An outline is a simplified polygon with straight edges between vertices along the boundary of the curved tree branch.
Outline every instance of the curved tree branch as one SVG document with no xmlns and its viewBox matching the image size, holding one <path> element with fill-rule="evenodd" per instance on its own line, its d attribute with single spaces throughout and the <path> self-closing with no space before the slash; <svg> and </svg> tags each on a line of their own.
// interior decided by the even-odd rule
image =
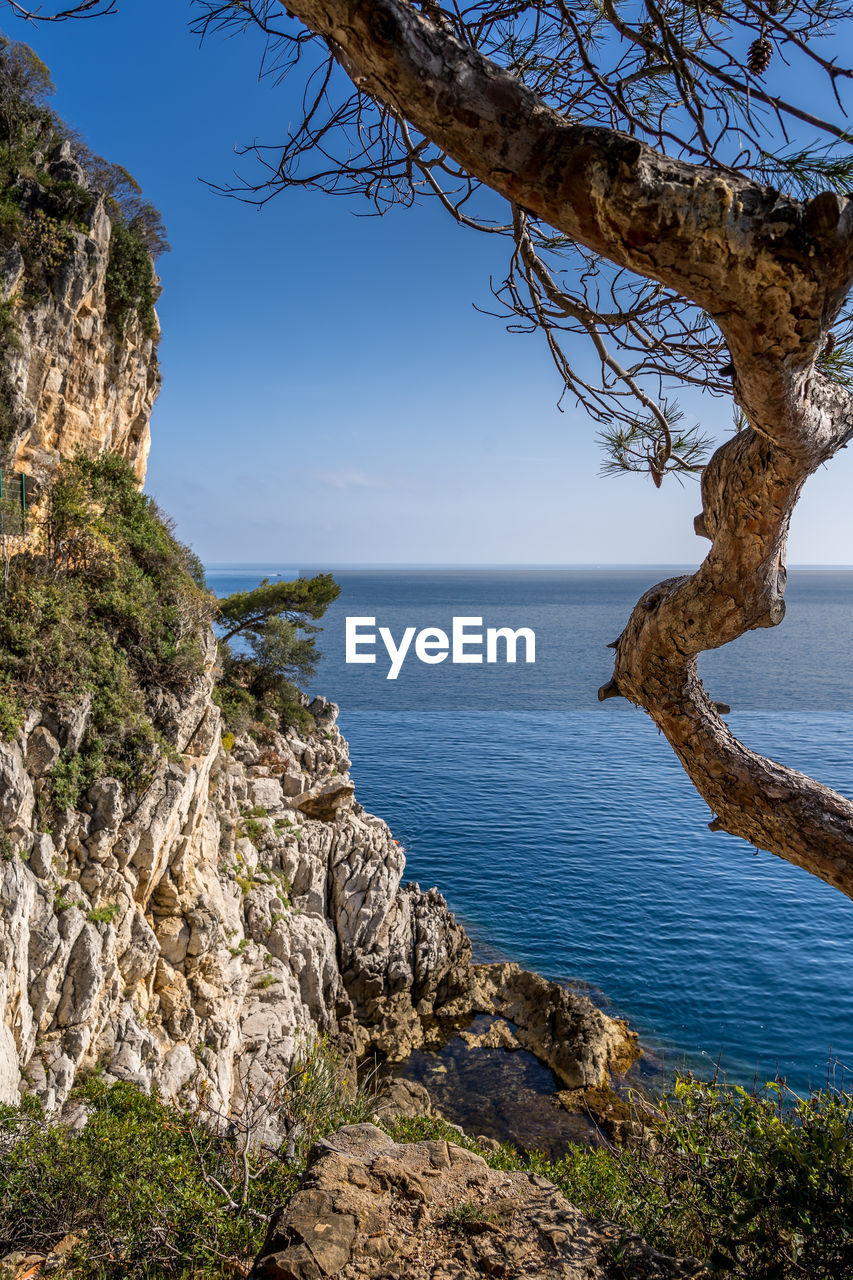
<svg viewBox="0 0 853 1280">
<path fill-rule="evenodd" d="M 665 734 L 697 788 L 715 812 L 712 829 L 725 829 L 790 860 L 853 897 L 853 803 L 798 773 L 752 752 L 734 737 L 701 686 L 696 667 L 698 653 L 730 642 L 751 628 L 776 625 L 784 615 L 785 554 L 789 520 L 806 478 L 853 436 L 853 402 L 849 393 L 815 370 L 816 360 L 853 281 L 853 201 L 826 191 L 804 204 L 738 174 L 669 157 L 614 129 L 573 122 L 552 109 L 518 79 L 419 14 L 405 0 L 288 0 L 288 9 L 339 53 L 355 83 L 450 156 L 460 168 L 593 253 L 677 292 L 712 316 L 729 345 L 735 398 L 749 425 L 714 454 L 702 477 L 703 511 L 695 527 L 713 543 L 697 573 L 661 583 L 640 600 L 618 642 L 613 680 L 600 691 L 601 698 L 622 695 L 646 709 Z M 535 266 L 522 237 L 527 270 Z M 692 115 L 701 133 L 701 102 Z M 694 102 L 695 84 L 682 90 Z"/>
<path fill-rule="evenodd" d="M 646 709 L 672 745 L 695 786 L 716 815 L 711 829 L 728 831 L 803 868 L 853 897 L 853 803 L 804 775 L 757 754 L 738 741 L 721 718 L 697 677 L 697 654 L 732 641 L 749 629 L 777 625 L 784 618 L 785 552 L 790 517 L 807 476 L 853 436 L 853 402 L 848 392 L 822 381 L 811 393 L 813 415 L 824 419 L 825 431 L 815 430 L 810 455 L 788 453 L 751 428 L 733 437 L 715 453 L 702 478 L 703 510 L 696 529 L 712 538 L 712 549 L 696 574 L 664 581 L 642 596 L 618 642 L 613 681 L 598 692 L 601 699 L 618 693 Z"/>
<path fill-rule="evenodd" d="M 853 201 L 826 192 L 807 205 L 746 179 L 664 156 L 638 140 L 606 128 L 575 124 L 549 107 L 513 76 L 427 21 L 405 0 L 295 0 L 289 10 L 342 51 L 348 68 L 358 68 L 357 85 L 399 113 L 481 181 L 588 248 L 617 264 L 677 290 L 717 319 L 733 352 L 777 359 L 793 346 L 802 364 L 812 360 L 821 343 L 828 318 L 839 306 L 853 279 Z"/>
</svg>

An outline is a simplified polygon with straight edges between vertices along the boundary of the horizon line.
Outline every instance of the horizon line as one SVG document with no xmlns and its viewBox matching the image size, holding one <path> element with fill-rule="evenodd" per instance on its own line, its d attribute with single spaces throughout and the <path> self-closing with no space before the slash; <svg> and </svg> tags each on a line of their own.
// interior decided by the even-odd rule
<svg viewBox="0 0 853 1280">
<path fill-rule="evenodd" d="M 246 560 L 242 561 L 203 561 L 205 569 L 210 572 L 233 570 L 268 570 L 280 572 L 284 566 L 298 576 L 303 570 L 400 572 L 405 571 L 468 571 L 497 572 L 514 570 L 545 571 L 677 570 L 695 572 L 699 566 L 682 562 L 545 563 L 425 562 L 394 562 L 370 561 L 348 562 L 327 560 L 305 561 L 294 567 L 293 562 L 281 561 L 268 562 Z M 853 571 L 853 563 L 798 563 L 787 565 L 788 571 Z"/>
<path fill-rule="evenodd" d="M 387 572 L 407 570 L 480 570 L 484 571 L 533 570 L 543 571 L 552 570 L 645 570 L 649 568 L 656 570 L 697 570 L 699 564 L 671 561 L 623 562 L 619 561 L 607 562 L 550 563 L 546 562 L 450 562 L 428 561 L 302 561 L 296 566 L 290 561 L 203 561 L 206 570 L 228 570 L 235 567 L 244 570 L 280 570 L 287 565 L 289 571 L 300 572 L 306 568 L 314 570 L 380 570 Z M 853 570 L 853 563 L 823 564 L 788 564 L 788 570 Z"/>
</svg>

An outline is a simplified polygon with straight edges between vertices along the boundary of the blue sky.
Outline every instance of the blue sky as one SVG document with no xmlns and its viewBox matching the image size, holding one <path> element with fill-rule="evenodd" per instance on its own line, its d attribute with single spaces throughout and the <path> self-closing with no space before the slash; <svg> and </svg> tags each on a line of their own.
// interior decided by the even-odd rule
<svg viewBox="0 0 853 1280">
<path fill-rule="evenodd" d="M 395 211 L 381 219 L 361 216 L 361 201 L 292 191 L 259 210 L 212 193 L 201 180 L 227 182 L 238 163 L 234 147 L 253 140 L 275 141 L 299 115 L 289 87 L 257 82 L 259 45 L 250 39 L 211 39 L 201 47 L 189 30 L 190 6 L 183 0 L 120 0 L 118 17 L 32 29 L 0 8 L 6 34 L 32 44 L 54 73 L 57 109 L 95 151 L 128 167 L 163 213 L 174 250 L 160 261 L 163 389 L 152 420 L 153 445 L 146 488 L 176 518 L 180 535 L 209 563 L 251 561 L 299 566 L 363 563 L 559 564 L 695 563 L 708 545 L 694 536 L 691 522 L 700 505 L 696 483 L 669 483 L 659 492 L 643 477 L 600 478 L 595 426 L 570 404 L 558 412 L 559 383 L 540 338 L 507 334 L 500 322 L 473 309 L 490 303 L 489 279 L 503 279 L 505 248 L 495 240 L 459 229 L 435 206 Z M 810 482 L 795 516 L 789 552 L 792 565 L 853 563 L 852 459 L 848 451 Z M 711 401 L 690 406 L 706 431 L 726 432 L 729 409 Z"/>
</svg>

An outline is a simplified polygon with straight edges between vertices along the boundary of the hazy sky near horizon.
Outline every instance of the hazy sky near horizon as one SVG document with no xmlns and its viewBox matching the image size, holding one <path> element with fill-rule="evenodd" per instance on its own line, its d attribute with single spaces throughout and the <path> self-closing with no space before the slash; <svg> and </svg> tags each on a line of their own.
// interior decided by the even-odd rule
<svg viewBox="0 0 853 1280">
<path fill-rule="evenodd" d="M 557 408 L 560 386 L 541 337 L 507 334 L 501 322 L 474 309 L 491 305 L 490 278 L 500 283 L 507 267 L 504 243 L 458 228 L 434 205 L 365 218 L 358 200 L 293 191 L 258 209 L 215 194 L 201 181 L 228 182 L 236 167 L 252 170 L 232 149 L 253 140 L 275 142 L 299 116 L 290 86 L 257 81 L 260 44 L 251 38 L 197 40 L 190 32 L 187 0 L 121 0 L 116 17 L 32 28 L 0 7 L 2 30 L 31 44 L 51 68 L 58 89 L 54 105 L 95 151 L 129 168 L 164 215 L 173 250 L 160 261 L 163 389 L 152 419 L 153 444 L 146 488 L 176 518 L 180 535 L 208 562 L 255 562 L 300 565 L 364 563 L 560 564 L 695 563 L 708 548 L 691 527 L 700 505 L 697 483 L 666 483 L 660 492 L 641 477 L 600 478 L 595 426 L 567 400 L 562 413 Z M 789 551 L 791 564 L 853 564 L 852 456 L 846 451 L 809 483 L 795 515 Z M 722 439 L 731 418 L 727 404 L 690 401 L 689 414 Z"/>
</svg>

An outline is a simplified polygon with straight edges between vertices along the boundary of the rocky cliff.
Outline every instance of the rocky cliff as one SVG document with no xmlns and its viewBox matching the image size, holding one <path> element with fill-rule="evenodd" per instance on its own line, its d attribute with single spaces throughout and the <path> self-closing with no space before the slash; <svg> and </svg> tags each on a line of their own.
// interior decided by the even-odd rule
<svg viewBox="0 0 853 1280">
<path fill-rule="evenodd" d="M 312 728 L 223 741 L 209 675 L 183 701 L 159 708 L 161 724 L 169 718 L 174 750 L 140 791 L 103 777 L 90 788 L 83 803 L 47 831 L 39 820 L 50 776 L 63 747 L 73 749 L 86 731 L 88 704 L 82 703 L 62 721 L 32 711 L 15 742 L 0 745 L 0 815 L 6 832 L 0 869 L 0 1096 L 12 1102 L 23 1088 L 38 1094 L 52 1112 L 62 1106 L 80 1070 L 100 1065 L 107 1074 L 178 1098 L 205 1088 L 210 1099 L 226 1109 L 247 1082 L 275 1081 L 288 1068 L 304 1035 L 328 1034 L 342 1050 L 397 1058 L 478 1012 L 498 1013 L 516 1023 L 520 1040 L 551 1064 L 570 1088 L 593 1086 L 633 1055 L 632 1035 L 585 1000 L 508 965 L 473 966 L 469 941 L 436 891 L 401 884 L 405 856 L 384 822 L 366 813 L 355 800 L 346 745 L 336 726 L 337 708 L 319 698 L 310 706 Z"/>
<path fill-rule="evenodd" d="M 16 695 L 33 705 L 0 750 L 0 1098 L 13 1103 L 23 1090 L 36 1093 L 52 1114 L 62 1109 L 80 1071 L 100 1067 L 108 1077 L 158 1087 L 166 1097 L 199 1096 L 226 1110 L 248 1083 L 273 1082 L 287 1070 L 304 1038 L 327 1034 L 342 1052 L 396 1059 L 481 1012 L 501 1014 L 500 1035 L 534 1050 L 571 1090 L 597 1085 L 634 1055 L 633 1037 L 589 1003 L 512 966 L 474 966 L 469 942 L 437 891 L 402 884 L 404 854 L 385 824 L 358 805 L 334 708 L 319 698 L 311 705 L 307 728 L 224 739 L 213 691 L 216 644 L 206 628 L 198 672 L 176 692 L 144 683 L 137 690 L 161 739 L 147 778 L 99 777 L 73 808 L 57 813 L 54 777 L 98 734 L 92 697 L 35 697 L 18 655 Z M 6 467 L 42 477 L 75 452 L 119 454 L 143 481 L 149 447 L 149 416 L 159 385 L 153 270 L 144 237 L 127 247 L 139 217 L 96 191 L 66 140 L 56 143 L 57 121 L 24 104 L 25 165 L 9 171 L 0 241 L 0 400 Z M 130 176 L 97 160 L 116 191 Z"/>
<path fill-rule="evenodd" d="M 20 177 L 14 191 L 22 220 L 15 236 L 0 237 L 0 308 L 4 303 L 9 321 L 1 355 L 3 394 L 11 411 L 4 432 L 10 468 L 38 477 L 50 470 L 59 457 L 71 457 L 78 448 L 92 454 L 108 450 L 128 460 L 141 484 L 144 479 L 150 445 L 149 416 L 160 386 L 156 323 L 146 324 L 134 314 L 120 327 L 111 316 L 108 294 L 108 274 L 114 225 L 105 196 L 89 190 L 89 181 L 66 140 L 48 161 L 37 156 L 39 177 Z"/>
</svg>

